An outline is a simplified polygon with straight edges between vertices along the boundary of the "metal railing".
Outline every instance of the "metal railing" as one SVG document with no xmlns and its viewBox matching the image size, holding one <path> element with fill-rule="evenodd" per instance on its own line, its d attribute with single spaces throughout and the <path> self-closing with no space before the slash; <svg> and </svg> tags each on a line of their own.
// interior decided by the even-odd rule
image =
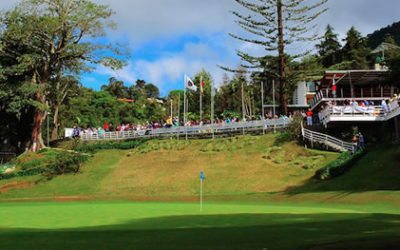
<svg viewBox="0 0 400 250">
<path fill-rule="evenodd" d="M 386 121 L 391 119 L 396 116 L 400 115 L 400 108 L 397 101 L 394 101 L 389 104 L 386 110 L 380 105 L 368 106 L 369 107 L 337 106 L 328 106 L 324 109 L 318 113 L 320 122 L 326 126 L 329 122 L 331 117 L 342 118 L 340 117 L 354 118 L 353 121 L 363 120 L 362 118 L 368 117 L 373 119 L 373 121 Z"/>
<path fill-rule="evenodd" d="M 246 134 L 245 133 L 267 130 L 282 129 L 287 127 L 292 120 L 287 118 L 285 119 L 277 119 L 243 122 L 236 122 L 225 124 L 219 124 L 196 126 L 186 126 L 167 128 L 162 128 L 142 130 L 137 130 L 119 131 L 99 133 L 97 132 L 85 132 L 80 134 L 80 139 L 86 141 L 111 140 L 125 140 L 130 139 L 153 138 L 178 137 L 188 137 L 192 138 L 201 137 L 211 137 L 215 135 Z"/>
<path fill-rule="evenodd" d="M 339 139 L 329 135 L 317 132 L 304 128 L 303 123 L 301 123 L 301 129 L 303 138 L 309 140 L 313 146 L 314 143 L 319 143 L 323 144 L 327 147 L 332 148 L 339 151 L 348 151 L 354 153 L 356 149 L 356 145 L 352 143 L 343 141 Z"/>
</svg>

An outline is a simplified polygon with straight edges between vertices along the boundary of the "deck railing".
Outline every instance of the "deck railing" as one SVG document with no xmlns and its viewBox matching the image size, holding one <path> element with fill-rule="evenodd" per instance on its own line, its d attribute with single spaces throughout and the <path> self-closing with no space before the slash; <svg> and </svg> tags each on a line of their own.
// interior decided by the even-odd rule
<svg viewBox="0 0 400 250">
<path fill-rule="evenodd" d="M 196 126 L 184 126 L 168 128 L 162 128 L 142 130 L 138 130 L 118 131 L 101 133 L 95 132 L 84 132 L 80 134 L 80 139 L 85 141 L 100 140 L 125 140 L 129 139 L 152 138 L 175 137 L 210 137 L 214 135 L 224 135 L 254 132 L 265 130 L 269 130 L 286 128 L 292 120 L 285 117 L 285 119 L 277 119 L 242 122 L 236 122 L 225 124 L 219 124 Z"/>
<path fill-rule="evenodd" d="M 346 121 L 386 121 L 400 114 L 400 109 L 399 105 L 397 101 L 392 101 L 386 108 L 381 105 L 374 105 L 362 107 L 360 106 L 349 106 L 351 105 L 343 106 L 337 106 L 329 105 L 322 110 L 318 114 L 320 122 L 326 126 L 330 121 L 332 117 L 338 120 L 342 118 L 346 118 Z"/>
<path fill-rule="evenodd" d="M 352 143 L 344 141 L 329 135 L 317 132 L 304 128 L 303 123 L 301 123 L 301 125 L 302 135 L 304 139 L 309 140 L 311 144 L 318 143 L 323 144 L 327 147 L 331 148 L 338 151 L 348 151 L 354 153 L 356 149 L 356 145 Z"/>
</svg>

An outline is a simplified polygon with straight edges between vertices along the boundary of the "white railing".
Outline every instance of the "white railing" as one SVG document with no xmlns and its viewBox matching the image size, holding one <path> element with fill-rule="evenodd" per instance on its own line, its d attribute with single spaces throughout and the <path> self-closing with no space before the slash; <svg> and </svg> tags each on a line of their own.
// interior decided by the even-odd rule
<svg viewBox="0 0 400 250">
<path fill-rule="evenodd" d="M 339 151 L 348 151 L 354 153 L 356 149 L 356 145 L 352 143 L 343 141 L 339 139 L 329 135 L 317 132 L 304 128 L 303 123 L 301 123 L 301 127 L 302 133 L 303 138 L 308 140 L 312 143 L 310 144 L 319 143 L 323 144 L 326 146 L 330 148 L 332 148 Z"/>
<path fill-rule="evenodd" d="M 182 136 L 193 137 L 204 137 L 211 136 L 214 134 L 228 134 L 243 133 L 255 131 L 278 129 L 286 128 L 292 120 L 287 118 L 285 119 L 274 119 L 261 121 L 236 122 L 225 124 L 218 124 L 197 126 L 193 126 L 166 128 L 151 129 L 134 131 L 136 130 L 107 132 L 101 133 L 95 132 L 84 132 L 80 134 L 80 139 L 85 141 L 100 140 L 124 140 L 128 139 L 151 138 L 176 137 Z"/>
<path fill-rule="evenodd" d="M 325 108 L 318 114 L 320 122 L 326 126 L 331 120 L 338 121 L 386 121 L 391 119 L 396 116 L 400 115 L 400 110 L 397 100 L 389 104 L 387 108 L 385 108 L 381 105 L 368 106 L 364 107 L 358 106 L 334 106 L 330 105 Z"/>
</svg>

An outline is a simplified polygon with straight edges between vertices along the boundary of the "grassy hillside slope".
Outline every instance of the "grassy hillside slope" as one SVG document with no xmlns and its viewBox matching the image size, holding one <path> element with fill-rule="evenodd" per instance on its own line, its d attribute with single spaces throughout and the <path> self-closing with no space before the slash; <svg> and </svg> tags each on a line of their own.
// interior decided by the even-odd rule
<svg viewBox="0 0 400 250">
<path fill-rule="evenodd" d="M 315 170 L 337 157 L 336 153 L 307 150 L 292 142 L 278 145 L 274 135 L 250 136 L 210 140 L 195 140 L 191 141 L 177 140 L 150 141 L 133 150 L 128 151 L 118 150 L 99 151 L 82 169 L 82 174 L 61 176 L 49 181 L 34 177 L 14 179 L 6 181 L 0 181 L 0 199 L 21 198 L 43 198 L 69 196 L 76 196 L 76 198 L 117 198 L 150 197 L 192 197 L 198 195 L 199 177 L 200 170 L 204 170 L 206 175 L 205 190 L 205 195 L 235 195 L 277 192 L 283 191 L 289 186 L 299 185 L 307 180 L 314 174 Z M 25 188 L 3 188 L 11 185 L 16 187 L 23 182 Z"/>
</svg>

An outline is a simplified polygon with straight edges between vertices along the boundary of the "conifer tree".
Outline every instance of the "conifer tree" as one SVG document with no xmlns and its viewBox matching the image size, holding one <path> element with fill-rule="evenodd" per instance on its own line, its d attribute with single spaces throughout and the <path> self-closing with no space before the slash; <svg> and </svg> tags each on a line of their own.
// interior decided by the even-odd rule
<svg viewBox="0 0 400 250">
<path fill-rule="evenodd" d="M 355 27 L 351 27 L 346 36 L 344 40 L 346 42 L 342 50 L 344 60 L 351 61 L 352 69 L 368 69 L 369 65 L 368 64 L 367 56 L 369 55 L 369 49 L 367 48 L 366 41 L 365 37 L 362 36 L 360 32 L 355 29 Z"/>
<path fill-rule="evenodd" d="M 339 41 L 338 40 L 338 36 L 337 34 L 333 32 L 333 30 L 332 26 L 328 25 L 327 25 L 325 34 L 321 43 L 316 46 L 319 51 L 319 54 L 321 58 L 322 65 L 325 67 L 329 67 L 340 62 L 340 53 L 341 45 Z"/>
<path fill-rule="evenodd" d="M 323 7 L 327 0 L 319 0 L 311 4 L 304 0 L 234 0 L 239 4 L 246 9 L 249 13 L 232 12 L 237 18 L 236 23 L 248 33 L 250 33 L 250 37 L 244 37 L 233 34 L 230 34 L 232 37 L 241 41 L 261 46 L 270 54 L 273 52 L 278 56 L 278 69 L 275 73 L 279 81 L 279 91 L 281 108 L 281 112 L 286 114 L 288 101 L 287 92 L 287 77 L 286 72 L 288 56 L 286 54 L 287 46 L 295 45 L 301 42 L 313 41 L 319 38 L 317 34 L 313 34 L 312 30 L 317 26 L 312 22 L 328 9 Z M 244 63 L 240 65 L 249 71 L 274 71 L 269 68 L 272 64 L 266 61 L 266 55 L 261 57 L 255 56 L 239 50 L 237 53 Z M 291 58 L 301 57 L 308 52 L 292 55 Z M 222 68 L 229 70 L 229 68 Z"/>
</svg>

